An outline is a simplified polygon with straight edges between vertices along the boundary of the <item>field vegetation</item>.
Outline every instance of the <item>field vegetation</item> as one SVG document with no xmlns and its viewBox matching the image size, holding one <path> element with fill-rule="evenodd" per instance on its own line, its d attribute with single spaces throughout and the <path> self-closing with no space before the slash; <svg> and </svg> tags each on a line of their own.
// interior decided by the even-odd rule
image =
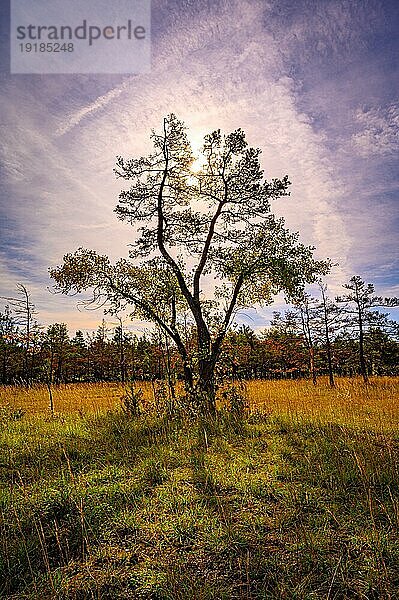
<svg viewBox="0 0 399 600">
<path fill-rule="evenodd" d="M 322 379 L 316 387 L 309 380 L 248 382 L 245 397 L 241 386 L 221 390 L 216 420 L 193 420 L 179 407 L 169 416 L 150 383 L 144 384 L 139 416 L 130 415 L 121 399 L 133 391 L 116 384 L 58 386 L 54 391 L 54 416 L 49 411 L 46 387 L 26 388 L 1 388 L 1 426 L 0 490 L 1 524 L 0 597 L 30 599 L 218 599 L 396 598 L 399 594 L 399 493 L 398 378 L 375 378 L 367 386 L 359 379 L 338 379 L 334 390 Z"/>
<path fill-rule="evenodd" d="M 308 379 L 287 380 L 289 379 L 253 380 L 245 383 L 245 394 L 251 411 L 260 410 L 265 413 L 288 417 L 297 421 L 309 420 L 325 424 L 330 422 L 382 430 L 399 430 L 399 377 L 373 377 L 369 384 L 365 386 L 360 377 L 336 377 L 336 388 L 328 387 L 328 377 L 320 377 L 317 387 Z M 54 387 L 52 393 L 56 413 L 61 417 L 71 414 L 101 413 L 120 408 L 123 398 L 130 389 L 130 384 L 100 382 L 96 383 L 62 384 Z M 24 414 L 27 420 L 33 415 L 49 415 L 49 395 L 46 385 L 35 385 L 30 388 L 19 386 L 5 386 L 0 389 L 0 404 L 12 411 L 16 410 Z M 150 411 L 154 409 L 160 388 L 159 382 L 140 381 L 135 383 L 134 388 L 142 391 L 141 405 L 144 411 Z M 223 390 L 228 389 L 230 384 L 220 386 L 219 403 L 223 403 Z"/>
</svg>

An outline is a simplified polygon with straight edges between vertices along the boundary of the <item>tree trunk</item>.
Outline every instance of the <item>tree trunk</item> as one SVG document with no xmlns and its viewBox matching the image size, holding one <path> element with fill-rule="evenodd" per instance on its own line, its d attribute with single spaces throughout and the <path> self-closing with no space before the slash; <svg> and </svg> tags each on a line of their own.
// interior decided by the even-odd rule
<svg viewBox="0 0 399 600">
<path fill-rule="evenodd" d="M 53 400 L 52 389 L 50 381 L 47 381 L 47 385 L 49 396 L 49 408 L 51 412 L 52 415 L 54 415 L 54 404 Z"/>
<path fill-rule="evenodd" d="M 3 354 L 2 367 L 2 383 L 4 386 L 7 382 L 7 347 L 5 343 L 5 345 Z"/>
<path fill-rule="evenodd" d="M 165 337 L 166 353 L 166 367 L 168 386 L 173 407 L 174 408 L 176 398 L 174 377 L 172 371 L 171 361 L 170 354 L 170 348 L 167 335 Z"/>
<path fill-rule="evenodd" d="M 314 348 L 312 334 L 310 325 L 310 321 L 309 306 L 306 300 L 304 307 L 300 307 L 300 312 L 302 325 L 302 329 L 308 350 L 309 360 L 309 367 L 312 378 L 313 384 L 316 385 L 317 383 L 317 377 L 315 363 Z"/>
<path fill-rule="evenodd" d="M 329 377 L 329 381 L 330 387 L 335 387 L 335 383 L 332 362 L 331 343 L 329 333 L 329 327 L 327 307 L 327 303 L 323 287 L 321 286 L 324 320 L 325 332 L 327 355 L 328 367 Z"/>
<path fill-rule="evenodd" d="M 364 382 L 368 384 L 369 380 L 367 371 L 367 367 L 365 359 L 364 348 L 364 341 L 363 322 L 359 314 L 359 355 L 361 372 Z"/>
<path fill-rule="evenodd" d="M 123 323 L 122 319 L 118 317 L 118 319 L 120 326 L 120 341 L 119 339 L 120 344 L 119 351 L 120 373 L 121 383 L 124 384 L 125 382 L 126 377 L 125 368 L 125 351 Z"/>
<path fill-rule="evenodd" d="M 326 341 L 327 353 L 328 366 L 329 376 L 329 381 L 330 387 L 335 387 L 335 383 L 333 370 L 332 366 L 331 345 L 329 338 L 328 337 Z"/>
<path fill-rule="evenodd" d="M 317 385 L 317 377 L 315 365 L 314 350 L 314 348 L 312 344 L 309 348 L 309 358 L 310 368 L 312 376 L 312 379 L 313 385 Z"/>
<path fill-rule="evenodd" d="M 184 377 L 186 392 L 191 394 L 193 390 L 194 386 L 194 380 L 192 370 L 188 362 L 184 361 L 183 360 L 183 365 Z"/>
<path fill-rule="evenodd" d="M 197 387 L 197 392 L 198 392 L 201 412 L 206 416 L 214 417 L 216 413 L 216 399 L 215 372 L 214 374 L 215 364 L 213 360 L 208 358 L 199 360 L 199 377 Z"/>
<path fill-rule="evenodd" d="M 62 358 L 60 355 L 58 358 L 56 370 L 55 375 L 55 382 L 57 386 L 61 383 L 62 377 Z"/>
</svg>

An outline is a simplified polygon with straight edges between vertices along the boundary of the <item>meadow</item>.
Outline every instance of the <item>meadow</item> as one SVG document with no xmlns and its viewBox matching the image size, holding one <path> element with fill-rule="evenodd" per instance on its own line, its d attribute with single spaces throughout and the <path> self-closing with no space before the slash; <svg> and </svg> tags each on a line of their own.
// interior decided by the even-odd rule
<svg viewBox="0 0 399 600">
<path fill-rule="evenodd" d="M 1 553 L 0 558 L 0 597 L 14 599 L 151 599 L 155 600 L 256 599 L 393 599 L 399 597 L 399 378 L 376 378 L 366 387 L 360 379 L 337 379 L 337 387 L 331 390 L 322 378 L 317 386 L 306 380 L 257 381 L 247 383 L 248 411 L 240 412 L 233 405 L 221 404 L 216 422 L 189 421 L 181 411 L 172 417 L 154 409 L 152 384 L 143 384 L 143 411 L 139 417 L 128 416 L 120 408 L 125 389 L 117 384 L 81 384 L 54 388 L 55 415 L 49 413 L 47 388 L 4 388 L 0 390 L 1 455 L 0 460 Z"/>
</svg>

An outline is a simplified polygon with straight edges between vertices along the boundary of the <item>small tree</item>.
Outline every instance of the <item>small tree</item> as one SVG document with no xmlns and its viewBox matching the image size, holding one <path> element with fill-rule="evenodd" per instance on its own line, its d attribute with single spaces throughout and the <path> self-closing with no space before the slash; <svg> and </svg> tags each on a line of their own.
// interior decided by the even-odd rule
<svg viewBox="0 0 399 600">
<path fill-rule="evenodd" d="M 382 326 L 379 324 L 374 325 L 370 328 L 365 337 L 365 348 L 370 364 L 370 373 L 380 375 L 384 374 L 397 375 L 399 366 L 399 323 L 386 319 Z"/>
<path fill-rule="evenodd" d="M 321 300 L 319 303 L 321 314 L 321 327 L 320 327 L 324 334 L 325 345 L 327 357 L 329 379 L 330 387 L 335 387 L 335 383 L 333 367 L 332 348 L 332 336 L 340 329 L 341 323 L 342 311 L 339 306 L 327 297 L 327 286 L 319 283 L 321 294 Z"/>
<path fill-rule="evenodd" d="M 47 364 L 45 367 L 45 375 L 49 396 L 49 407 L 52 414 L 54 413 L 54 404 L 52 390 L 52 385 L 54 382 L 58 385 L 61 381 L 62 371 L 62 366 L 65 354 L 65 349 L 69 341 L 67 326 L 63 323 L 56 323 L 49 326 L 43 337 L 43 346 L 48 351 Z"/>
<path fill-rule="evenodd" d="M 63 363 L 65 359 L 67 347 L 69 343 L 69 338 L 66 324 L 62 323 L 54 323 L 56 324 L 49 325 L 44 336 L 44 345 L 48 352 L 48 374 L 47 378 L 50 384 L 54 383 L 58 385 L 61 383 L 62 377 Z"/>
<path fill-rule="evenodd" d="M 116 315 L 119 325 L 114 329 L 114 334 L 113 341 L 117 346 L 119 358 L 119 374 L 121 383 L 124 384 L 126 379 L 126 365 L 125 352 L 126 338 L 123 326 L 123 321 L 120 316 Z"/>
<path fill-rule="evenodd" d="M 95 335 L 94 335 L 89 348 L 92 359 L 93 375 L 96 381 L 103 381 L 109 379 L 110 371 L 110 364 L 112 360 L 112 347 L 109 343 L 109 328 L 104 318 L 99 326 L 98 325 Z"/>
<path fill-rule="evenodd" d="M 347 316 L 347 327 L 357 331 L 360 369 L 365 384 L 369 381 L 365 352 L 365 333 L 371 326 L 380 320 L 378 311 L 371 310 L 377 307 L 394 307 L 399 305 L 399 299 L 394 297 L 390 298 L 384 298 L 380 296 L 374 296 L 375 287 L 372 283 L 367 284 L 362 280 L 360 276 L 353 276 L 348 283 L 343 286 L 349 293 L 336 298 L 337 303 L 345 303 L 344 311 Z"/>
<path fill-rule="evenodd" d="M 78 330 L 70 341 L 70 359 L 69 363 L 72 370 L 72 381 L 80 381 L 85 378 L 89 378 L 88 367 L 87 363 L 88 351 L 84 335 L 82 331 Z"/>
<path fill-rule="evenodd" d="M 13 316 L 9 306 L 5 306 L 4 312 L 0 312 L 0 337 L 1 383 L 6 385 L 9 381 L 10 374 L 10 360 L 16 347 L 16 342 L 18 334 L 18 330 Z M 14 369 L 15 371 L 15 364 Z"/>
<path fill-rule="evenodd" d="M 34 339 L 38 331 L 38 326 L 34 319 L 37 313 L 34 305 L 31 300 L 31 295 L 24 284 L 18 283 L 17 288 L 20 297 L 10 297 L 2 298 L 7 301 L 8 305 L 13 311 L 15 316 L 14 319 L 15 323 L 21 327 L 20 333 L 23 346 L 23 375 L 26 385 L 30 384 L 33 376 L 34 362 L 33 358 L 29 361 L 30 350 L 33 345 Z"/>
<path fill-rule="evenodd" d="M 313 298 L 306 294 L 299 300 L 295 304 L 298 312 L 298 316 L 308 351 L 310 370 L 312 374 L 313 383 L 316 384 L 317 378 L 315 355 L 315 350 L 318 350 L 318 355 L 320 360 L 321 349 L 325 349 L 328 369 L 330 388 L 335 386 L 333 367 L 332 348 L 332 341 L 337 332 L 343 327 L 342 316 L 342 308 L 332 301 L 327 296 L 327 286 L 318 281 L 321 294 L 321 299 Z"/>
<path fill-rule="evenodd" d="M 215 413 L 215 367 L 220 355 L 222 343 L 237 310 L 257 304 L 269 304 L 274 294 L 283 291 L 288 295 L 295 293 L 328 269 L 327 263 L 313 260 L 312 248 L 298 243 L 298 235 L 287 231 L 282 220 L 270 213 L 270 201 L 288 195 L 288 176 L 266 182 L 259 162 L 260 150 L 248 147 L 244 132 L 240 129 L 224 136 L 217 130 L 204 137 L 200 169 L 194 170 L 195 159 L 183 124 L 173 114 L 164 119 L 161 133 L 152 132 L 153 152 L 147 156 L 127 160 L 117 157 L 116 176 L 130 183 L 130 188 L 121 192 L 116 210 L 118 218 L 133 225 L 139 234 L 133 242 L 129 260 L 121 260 L 112 265 L 108 258 L 82 248 L 65 256 L 63 265 L 49 271 L 59 293 L 81 292 L 92 287 L 96 300 L 109 302 L 115 312 L 128 304 L 133 307 L 134 314 L 157 324 L 174 343 L 182 359 L 187 392 L 203 413 Z M 183 316 L 189 314 L 196 333 L 196 354 L 192 357 L 185 343 Z"/>
<path fill-rule="evenodd" d="M 309 371 L 312 377 L 313 384 L 317 385 L 317 374 L 315 356 L 315 322 L 318 316 L 317 310 L 317 306 L 314 299 L 308 294 L 303 294 L 301 299 L 294 301 L 295 310 L 292 317 L 298 322 L 298 329 L 301 333 L 303 335 L 308 353 L 309 367 Z"/>
</svg>

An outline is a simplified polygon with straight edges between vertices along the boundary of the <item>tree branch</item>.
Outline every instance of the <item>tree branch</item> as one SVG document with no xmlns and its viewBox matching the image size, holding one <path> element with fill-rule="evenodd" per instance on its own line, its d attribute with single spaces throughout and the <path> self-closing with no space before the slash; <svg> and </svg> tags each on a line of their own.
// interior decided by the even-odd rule
<svg viewBox="0 0 399 600">
<path fill-rule="evenodd" d="M 157 243 L 161 254 L 167 263 L 172 269 L 177 279 L 180 289 L 190 308 L 197 323 L 209 338 L 209 333 L 208 328 L 203 318 L 200 304 L 193 297 L 189 290 L 183 275 L 178 265 L 166 248 L 164 242 L 164 228 L 163 199 L 163 191 L 166 185 L 168 175 L 169 159 L 169 154 L 167 146 L 167 142 L 166 119 L 164 119 L 164 127 L 163 150 L 165 162 L 165 168 L 158 194 L 157 209 L 158 216 L 157 239 Z"/>
<path fill-rule="evenodd" d="M 236 305 L 239 293 L 244 282 L 244 275 L 241 273 L 238 278 L 235 285 L 232 297 L 224 318 L 221 332 L 218 335 L 212 345 L 212 358 L 215 362 L 220 350 L 221 345 L 228 329 L 235 305 Z"/>
<path fill-rule="evenodd" d="M 184 360 L 188 360 L 188 355 L 185 347 L 176 328 L 173 325 L 169 326 L 151 307 L 148 303 L 137 297 L 121 289 L 115 285 L 107 273 L 104 274 L 113 292 L 119 294 L 123 297 L 139 307 L 168 334 L 175 343 L 183 359 Z"/>
<path fill-rule="evenodd" d="M 210 223 L 208 233 L 200 260 L 195 272 L 193 286 L 194 284 L 194 299 L 199 303 L 200 283 L 200 278 L 205 267 L 210 247 L 215 231 L 216 222 L 222 212 L 223 206 L 227 203 L 228 191 L 227 183 L 224 175 L 227 159 L 225 158 L 223 170 L 221 175 L 223 180 L 224 188 L 224 195 L 222 200 L 220 200 L 216 211 Z"/>
</svg>

